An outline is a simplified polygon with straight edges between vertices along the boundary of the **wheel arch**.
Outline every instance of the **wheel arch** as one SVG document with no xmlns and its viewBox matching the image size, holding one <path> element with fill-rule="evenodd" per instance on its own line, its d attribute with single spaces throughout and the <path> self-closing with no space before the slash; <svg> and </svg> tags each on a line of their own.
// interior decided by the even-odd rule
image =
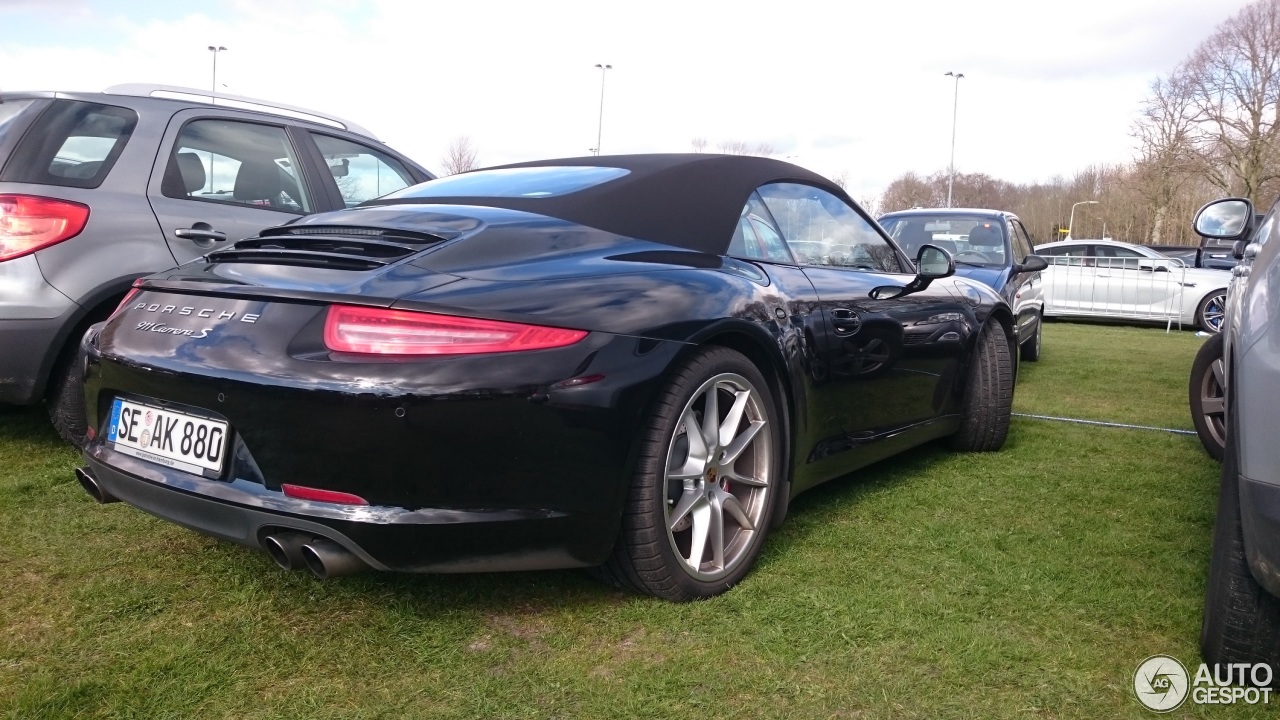
<svg viewBox="0 0 1280 720">
<path fill-rule="evenodd" d="M 770 334 L 758 325 L 742 321 L 730 321 L 708 327 L 691 339 L 689 347 L 677 359 L 677 364 L 696 350 L 710 346 L 724 347 L 739 352 L 761 371 L 773 397 L 775 409 L 781 419 L 784 444 L 781 461 L 781 483 L 770 526 L 776 528 L 785 518 L 791 494 L 791 470 L 795 445 L 795 418 L 797 410 L 797 400 L 780 346 Z"/>
<path fill-rule="evenodd" d="M 36 387 L 42 388 L 39 398 L 47 397 L 56 378 L 55 370 L 73 356 L 78 349 L 80 339 L 90 326 L 109 317 L 127 293 L 138 276 L 128 276 L 104 283 L 86 296 L 80 304 L 80 310 L 71 316 L 59 331 L 54 341 L 46 350 Z"/>
</svg>

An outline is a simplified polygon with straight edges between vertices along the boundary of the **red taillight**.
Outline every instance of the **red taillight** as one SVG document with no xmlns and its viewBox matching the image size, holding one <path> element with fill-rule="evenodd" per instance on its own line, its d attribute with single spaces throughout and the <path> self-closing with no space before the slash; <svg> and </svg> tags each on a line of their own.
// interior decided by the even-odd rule
<svg viewBox="0 0 1280 720">
<path fill-rule="evenodd" d="M 112 313 L 110 317 L 117 315 L 125 309 L 128 304 L 141 290 L 138 286 L 139 281 L 136 281 L 134 285 L 121 300 L 117 307 Z"/>
<path fill-rule="evenodd" d="M 347 493 L 289 484 L 282 484 L 283 493 L 289 497 L 329 503 L 357 505 L 369 505 L 368 501 L 356 495 Z"/>
<path fill-rule="evenodd" d="M 545 349 L 567 346 L 578 342 L 589 333 L 583 331 L 429 313 L 364 307 L 335 305 L 330 307 L 325 326 L 325 344 L 331 350 L 339 352 L 386 355 L 440 355 L 473 354 Z"/>
<path fill-rule="evenodd" d="M 33 252 L 73 237 L 83 230 L 89 216 L 89 207 L 78 203 L 28 195 L 0 194 L 0 261 L 10 260 Z"/>
</svg>

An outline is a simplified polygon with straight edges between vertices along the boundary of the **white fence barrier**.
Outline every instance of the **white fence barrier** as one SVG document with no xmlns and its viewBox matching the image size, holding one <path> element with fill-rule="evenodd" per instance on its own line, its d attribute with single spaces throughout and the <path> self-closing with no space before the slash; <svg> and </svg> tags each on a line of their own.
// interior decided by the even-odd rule
<svg viewBox="0 0 1280 720">
<path fill-rule="evenodd" d="M 1186 265 L 1177 259 L 1129 258 L 1094 256 L 1045 256 L 1050 265 L 1042 274 L 1045 317 L 1093 317 L 1122 318 L 1165 322 L 1167 332 L 1176 324 L 1180 329 L 1184 311 L 1183 306 Z"/>
</svg>

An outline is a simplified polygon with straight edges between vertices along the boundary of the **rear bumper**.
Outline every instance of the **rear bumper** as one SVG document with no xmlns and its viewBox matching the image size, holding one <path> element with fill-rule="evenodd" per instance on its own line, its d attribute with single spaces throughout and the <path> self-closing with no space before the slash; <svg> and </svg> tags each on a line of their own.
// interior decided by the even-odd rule
<svg viewBox="0 0 1280 720">
<path fill-rule="evenodd" d="M 102 488 L 118 499 L 158 517 L 201 533 L 261 550 L 265 537 L 288 529 L 336 541 L 374 569 L 413 572 L 473 572 L 587 567 L 602 562 L 602 542 L 591 521 L 562 514 L 507 510 L 462 511 L 446 509 L 411 509 L 383 506 L 343 506 L 288 498 L 242 479 L 232 482 L 209 480 L 160 467 L 114 452 L 99 440 L 87 446 L 84 458 Z M 608 551 L 610 542 L 604 542 L 603 553 Z"/>
<path fill-rule="evenodd" d="M 60 317 L 51 319 L 0 320 L 0 403 L 29 404 L 37 402 L 43 397 L 52 358 L 62 330 L 68 318 Z"/>
<path fill-rule="evenodd" d="M 1245 549 L 1251 571 L 1257 581 L 1272 595 L 1280 597 L 1280 485 L 1259 482 L 1240 476 L 1241 518 Z"/>
</svg>

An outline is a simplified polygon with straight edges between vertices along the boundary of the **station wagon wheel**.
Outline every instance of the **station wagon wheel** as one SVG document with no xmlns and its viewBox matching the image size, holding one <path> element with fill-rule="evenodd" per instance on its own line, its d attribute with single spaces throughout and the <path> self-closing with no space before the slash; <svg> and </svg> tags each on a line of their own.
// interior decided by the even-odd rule
<svg viewBox="0 0 1280 720">
<path fill-rule="evenodd" d="M 1225 384 L 1223 374 L 1223 336 L 1219 333 L 1206 340 L 1193 361 L 1189 384 L 1189 401 L 1193 423 L 1200 441 L 1210 456 L 1221 461 L 1224 455 L 1226 434 L 1225 395 Z"/>
<path fill-rule="evenodd" d="M 1226 295 L 1226 290 L 1219 290 L 1210 294 L 1203 299 L 1197 311 L 1196 320 L 1198 326 L 1205 331 L 1217 333 L 1221 330 L 1225 315 Z"/>
<path fill-rule="evenodd" d="M 759 370 L 741 354 L 724 347 L 701 350 L 678 370 L 659 399 L 644 441 L 624 512 L 623 527 L 612 557 L 597 573 L 620 585 L 670 600 L 692 600 L 721 593 L 740 581 L 752 567 L 766 535 L 774 505 L 782 452 L 780 427 L 770 391 Z"/>
</svg>

